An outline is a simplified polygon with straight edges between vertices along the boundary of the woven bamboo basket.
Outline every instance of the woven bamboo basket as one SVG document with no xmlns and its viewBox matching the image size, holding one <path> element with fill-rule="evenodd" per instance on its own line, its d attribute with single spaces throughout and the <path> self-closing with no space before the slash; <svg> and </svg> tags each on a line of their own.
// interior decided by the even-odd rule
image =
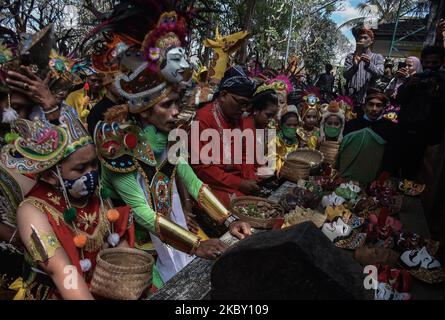
<svg viewBox="0 0 445 320">
<path fill-rule="evenodd" d="M 339 151 L 340 145 L 340 144 L 336 142 L 335 142 L 326 141 L 321 143 L 319 150 L 324 156 L 324 161 L 329 164 L 331 164 L 335 163 Z"/>
<path fill-rule="evenodd" d="M 102 250 L 97 257 L 97 263 L 91 284 L 91 292 L 106 299 L 121 300 L 137 300 L 148 287 L 151 283 L 152 277 L 152 267 L 154 263 L 154 258 L 149 254 L 141 250 L 126 248 L 112 248 Z"/>
<path fill-rule="evenodd" d="M 305 163 L 309 165 L 311 169 L 315 168 L 321 164 L 323 162 L 324 158 L 323 154 L 320 151 L 307 148 L 303 148 L 297 150 L 290 153 L 286 156 L 286 160 L 301 162 Z"/>
<path fill-rule="evenodd" d="M 273 201 L 264 198 L 249 196 L 241 196 L 231 200 L 231 209 L 240 220 L 247 222 L 254 228 L 263 229 L 270 229 L 277 223 L 283 220 L 284 213 L 284 209 L 277 203 Z M 241 204 L 245 204 L 256 203 L 261 202 L 259 201 L 268 203 L 274 206 L 281 214 L 277 217 L 266 219 L 262 218 L 254 217 L 241 213 L 236 207 Z"/>
<path fill-rule="evenodd" d="M 311 168 L 309 164 L 304 162 L 302 162 L 295 160 L 285 160 L 285 161 L 282 168 L 281 168 L 279 173 L 280 177 L 296 183 L 301 179 L 306 179 L 309 177 Z"/>
</svg>

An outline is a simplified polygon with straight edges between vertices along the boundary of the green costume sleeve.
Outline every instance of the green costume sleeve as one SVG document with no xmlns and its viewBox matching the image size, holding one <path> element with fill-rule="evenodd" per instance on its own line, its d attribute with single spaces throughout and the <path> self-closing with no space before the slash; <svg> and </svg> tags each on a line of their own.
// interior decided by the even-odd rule
<svg viewBox="0 0 445 320">
<path fill-rule="evenodd" d="M 183 158 L 179 158 L 177 168 L 177 172 L 184 183 L 188 191 L 195 200 L 197 201 L 201 208 L 203 208 L 207 215 L 217 222 L 221 224 L 230 216 L 230 213 L 224 206 L 215 196 L 207 186 L 198 178 L 189 164 Z"/>
<path fill-rule="evenodd" d="M 196 200 L 198 200 L 199 192 L 203 184 L 203 182 L 198 178 L 193 170 L 189 164 L 182 158 L 180 158 L 179 161 L 177 168 L 177 172 L 179 176 L 182 180 L 191 196 Z"/>
<path fill-rule="evenodd" d="M 102 166 L 101 179 L 102 186 L 111 190 L 113 190 L 112 197 L 116 198 L 119 197 L 128 205 L 132 207 L 136 222 L 147 230 L 156 234 L 156 213 L 152 210 L 148 204 L 144 193 L 137 181 L 136 172 L 126 173 L 117 173 L 109 171 L 106 167 Z"/>
<path fill-rule="evenodd" d="M 102 186 L 114 190 L 113 196 L 119 196 L 127 205 L 131 206 L 136 222 L 143 227 L 159 237 L 162 241 L 181 251 L 193 254 L 198 246 L 200 239 L 194 234 L 166 218 L 153 211 L 147 202 L 145 194 L 141 187 L 137 181 L 137 172 L 127 173 L 115 173 L 102 166 Z"/>
</svg>

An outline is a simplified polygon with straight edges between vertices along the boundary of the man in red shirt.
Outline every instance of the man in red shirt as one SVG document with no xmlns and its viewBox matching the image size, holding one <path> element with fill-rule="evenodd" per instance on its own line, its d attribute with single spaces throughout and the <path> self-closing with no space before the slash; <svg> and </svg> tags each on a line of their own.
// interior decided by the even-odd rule
<svg viewBox="0 0 445 320">
<path fill-rule="evenodd" d="M 249 105 L 252 96 L 254 92 L 255 86 L 240 66 L 234 66 L 227 70 L 213 101 L 197 111 L 196 120 L 199 121 L 199 137 L 192 136 L 191 146 L 192 154 L 191 163 L 197 175 L 204 183 L 208 184 L 217 197 L 222 201 L 225 206 L 229 206 L 230 202 L 230 198 L 233 194 L 240 196 L 257 192 L 259 188 L 255 180 L 243 179 L 241 171 L 241 163 L 237 163 L 233 160 L 242 156 L 242 151 L 234 147 L 241 144 L 233 138 L 226 142 L 223 137 L 224 130 L 241 129 L 240 124 L 242 115 Z M 207 129 L 213 129 L 215 135 L 211 135 L 212 138 L 205 141 L 200 141 L 207 139 L 201 134 Z M 203 155 L 213 159 L 211 162 L 203 160 Z M 213 153 L 219 144 L 219 155 Z M 229 159 L 227 150 L 231 150 L 231 155 Z M 199 142 L 192 140 L 199 139 Z M 199 159 L 198 163 L 195 162 Z"/>
</svg>

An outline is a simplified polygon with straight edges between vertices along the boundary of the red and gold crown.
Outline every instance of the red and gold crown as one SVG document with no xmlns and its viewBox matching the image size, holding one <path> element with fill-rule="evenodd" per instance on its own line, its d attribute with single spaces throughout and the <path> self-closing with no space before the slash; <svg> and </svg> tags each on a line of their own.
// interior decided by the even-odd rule
<svg viewBox="0 0 445 320">
<path fill-rule="evenodd" d="M 185 43 L 186 31 L 186 24 L 184 19 L 178 16 L 175 11 L 170 11 L 162 14 L 159 19 L 156 28 L 149 32 L 144 39 L 142 47 L 146 61 L 148 61 L 150 70 L 155 72 L 158 71 L 158 67 L 166 56 L 168 49 L 172 47 L 180 47 Z"/>
</svg>

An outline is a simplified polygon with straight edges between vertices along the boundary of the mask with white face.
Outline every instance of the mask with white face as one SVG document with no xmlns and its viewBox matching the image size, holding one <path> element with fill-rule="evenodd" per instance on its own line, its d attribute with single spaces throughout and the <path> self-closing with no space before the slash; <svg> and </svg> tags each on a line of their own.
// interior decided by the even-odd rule
<svg viewBox="0 0 445 320">
<path fill-rule="evenodd" d="M 184 73 L 190 69 L 190 65 L 187 60 L 185 49 L 180 47 L 176 47 L 169 50 L 166 55 L 166 63 L 164 67 L 160 71 L 163 77 L 169 82 L 173 84 L 177 84 L 183 81 L 189 80 L 184 78 Z"/>
</svg>

